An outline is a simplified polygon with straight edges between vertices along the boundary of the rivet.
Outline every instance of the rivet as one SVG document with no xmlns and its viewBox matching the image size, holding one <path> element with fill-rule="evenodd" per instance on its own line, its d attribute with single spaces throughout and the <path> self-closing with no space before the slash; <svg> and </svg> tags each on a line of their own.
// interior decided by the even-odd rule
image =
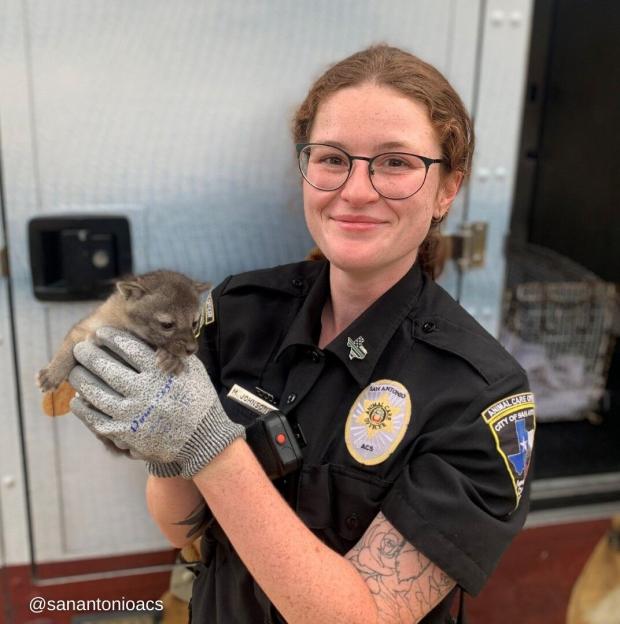
<svg viewBox="0 0 620 624">
<path fill-rule="evenodd" d="M 11 475 L 7 475 L 2 478 L 2 485 L 7 488 L 11 488 L 15 486 L 16 482 L 15 476 Z"/>
<path fill-rule="evenodd" d="M 502 25 L 505 19 L 505 15 L 504 11 L 500 10 L 496 10 L 491 13 L 491 14 L 490 18 L 491 22 L 494 26 L 498 26 Z"/>
<path fill-rule="evenodd" d="M 510 13 L 509 20 L 512 26 L 518 26 L 522 23 L 523 19 L 523 14 L 519 11 L 514 11 Z"/>
</svg>

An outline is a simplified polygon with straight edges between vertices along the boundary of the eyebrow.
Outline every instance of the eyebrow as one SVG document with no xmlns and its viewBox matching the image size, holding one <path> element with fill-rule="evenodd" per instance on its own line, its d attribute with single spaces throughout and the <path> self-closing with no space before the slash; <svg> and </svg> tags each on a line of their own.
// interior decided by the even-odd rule
<svg viewBox="0 0 620 624">
<path fill-rule="evenodd" d="M 389 142 L 382 143 L 376 146 L 376 149 L 380 154 L 382 150 L 394 150 L 392 149 L 403 151 L 403 150 L 409 153 L 417 153 L 414 149 L 409 147 L 404 143 L 396 141 L 391 141 Z M 322 140 L 315 140 L 314 143 L 330 145 L 337 147 L 345 151 L 348 151 L 348 148 L 343 144 L 337 141 Z"/>
</svg>

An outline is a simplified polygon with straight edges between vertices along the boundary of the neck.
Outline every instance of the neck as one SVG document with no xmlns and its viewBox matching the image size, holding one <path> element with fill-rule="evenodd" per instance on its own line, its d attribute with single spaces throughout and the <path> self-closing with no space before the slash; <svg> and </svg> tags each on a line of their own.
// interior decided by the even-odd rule
<svg viewBox="0 0 620 624">
<path fill-rule="evenodd" d="M 330 266 L 330 295 L 324 307 L 322 314 L 322 328 L 318 347 L 322 348 L 340 334 L 355 320 L 378 299 L 401 279 L 409 271 L 415 259 L 409 259 L 388 270 L 383 269 L 370 273 L 353 273 L 340 269 L 332 264 Z"/>
</svg>

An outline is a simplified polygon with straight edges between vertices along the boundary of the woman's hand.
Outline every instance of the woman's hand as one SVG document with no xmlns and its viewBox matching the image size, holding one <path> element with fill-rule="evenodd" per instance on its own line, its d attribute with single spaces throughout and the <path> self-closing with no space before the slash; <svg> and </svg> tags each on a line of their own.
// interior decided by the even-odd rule
<svg viewBox="0 0 620 624">
<path fill-rule="evenodd" d="M 186 370 L 177 375 L 163 373 L 157 364 L 155 353 L 151 348 L 129 333 L 109 327 L 104 327 L 96 331 L 96 344 L 86 341 L 78 343 L 74 349 L 74 356 L 82 366 L 74 367 L 68 380 L 78 393 L 71 403 L 71 409 L 92 431 L 109 439 L 120 448 L 129 448 L 134 456 L 165 465 L 163 477 L 178 474 L 190 479 L 234 440 L 245 435 L 245 427 L 232 422 L 225 413 L 209 377 L 200 360 L 194 356 L 188 357 Z M 111 355 L 109 350 L 119 356 L 123 361 Z"/>
</svg>

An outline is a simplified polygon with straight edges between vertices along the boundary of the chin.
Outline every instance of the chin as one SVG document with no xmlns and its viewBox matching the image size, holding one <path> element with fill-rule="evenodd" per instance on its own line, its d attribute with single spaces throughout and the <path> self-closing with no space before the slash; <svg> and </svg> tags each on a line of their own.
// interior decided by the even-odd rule
<svg viewBox="0 0 620 624">
<path fill-rule="evenodd" d="M 342 271 L 350 273 L 360 273 L 373 272 L 381 268 L 384 264 L 376 257 L 378 256 L 365 250 L 362 252 L 347 252 L 333 253 L 327 256 L 331 264 Z"/>
</svg>

